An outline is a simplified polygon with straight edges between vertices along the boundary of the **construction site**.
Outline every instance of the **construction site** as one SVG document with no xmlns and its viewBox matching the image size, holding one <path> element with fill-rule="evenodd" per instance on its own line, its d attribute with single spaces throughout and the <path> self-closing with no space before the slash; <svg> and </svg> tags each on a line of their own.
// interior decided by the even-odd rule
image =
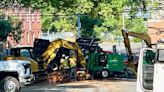
<svg viewBox="0 0 164 92">
<path fill-rule="evenodd" d="M 0 92 L 163 92 L 164 90 L 162 83 L 164 83 L 164 50 L 164 24 L 163 15 L 164 13 L 163 8 L 164 2 L 161 0 L 151 0 L 149 1 L 145 0 L 137 1 L 133 0 L 129 1 L 115 0 L 74 0 L 66 1 L 68 0 L 45 1 L 43 0 L 34 2 L 30 0 L 25 1 L 23 0 L 13 0 L 9 1 L 3 0 L 0 3 Z"/>
</svg>

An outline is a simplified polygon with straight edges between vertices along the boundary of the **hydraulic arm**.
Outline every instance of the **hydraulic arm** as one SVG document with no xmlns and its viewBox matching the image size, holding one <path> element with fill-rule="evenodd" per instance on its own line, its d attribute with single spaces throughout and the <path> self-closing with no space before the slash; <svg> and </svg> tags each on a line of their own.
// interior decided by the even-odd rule
<svg viewBox="0 0 164 92">
<path fill-rule="evenodd" d="M 127 32 L 124 30 L 122 30 L 122 33 L 124 40 L 125 47 L 128 54 L 128 65 L 132 68 L 136 70 L 134 65 L 133 60 L 132 52 L 130 42 L 128 36 L 132 36 L 143 40 L 145 41 L 148 47 L 151 47 L 151 39 L 148 35 L 141 33 L 131 32 Z"/>
</svg>

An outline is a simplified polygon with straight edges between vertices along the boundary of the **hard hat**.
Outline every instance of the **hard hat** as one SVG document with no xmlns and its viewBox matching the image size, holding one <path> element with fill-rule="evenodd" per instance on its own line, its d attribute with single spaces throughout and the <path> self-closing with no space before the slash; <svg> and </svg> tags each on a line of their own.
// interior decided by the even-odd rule
<svg viewBox="0 0 164 92">
<path fill-rule="evenodd" d="M 67 60 L 69 57 L 70 56 L 66 56 L 65 59 Z"/>
<path fill-rule="evenodd" d="M 62 54 L 62 57 L 65 57 L 65 54 Z"/>
</svg>

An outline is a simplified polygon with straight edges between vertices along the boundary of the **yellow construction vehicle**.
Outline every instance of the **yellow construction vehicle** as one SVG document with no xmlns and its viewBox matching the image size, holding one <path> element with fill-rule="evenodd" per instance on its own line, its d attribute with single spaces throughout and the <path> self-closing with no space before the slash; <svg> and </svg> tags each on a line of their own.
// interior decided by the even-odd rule
<svg viewBox="0 0 164 92">
<path fill-rule="evenodd" d="M 125 47 L 128 55 L 128 66 L 136 70 L 137 70 L 135 65 L 134 65 L 132 53 L 130 42 L 128 36 L 130 36 L 138 38 L 145 41 L 147 46 L 150 47 L 152 46 L 151 39 L 147 34 L 132 32 L 127 32 L 124 30 L 122 30 L 122 33 L 124 40 Z"/>
<path fill-rule="evenodd" d="M 77 65 L 80 66 L 85 67 L 86 65 L 86 61 L 85 61 L 83 53 L 81 49 L 77 43 L 76 42 L 72 42 L 65 40 L 61 39 L 57 39 L 50 43 L 46 50 L 42 55 L 42 60 L 44 63 L 44 67 L 46 70 L 49 64 L 52 65 L 54 65 L 54 63 L 59 64 L 60 59 L 59 61 L 60 57 L 61 59 L 62 54 L 64 54 L 68 56 L 70 56 L 70 50 L 74 52 L 76 60 L 77 60 Z"/>
<path fill-rule="evenodd" d="M 8 55 L 2 59 L 5 60 L 27 60 L 31 62 L 31 67 L 33 75 L 34 74 L 36 81 L 45 80 L 46 78 L 46 73 L 44 69 L 43 70 L 41 63 L 40 65 L 39 61 L 37 61 L 35 54 L 33 50 L 33 47 L 18 47 L 16 48 L 12 48 L 8 50 Z M 40 77 L 41 76 L 43 77 Z"/>
</svg>

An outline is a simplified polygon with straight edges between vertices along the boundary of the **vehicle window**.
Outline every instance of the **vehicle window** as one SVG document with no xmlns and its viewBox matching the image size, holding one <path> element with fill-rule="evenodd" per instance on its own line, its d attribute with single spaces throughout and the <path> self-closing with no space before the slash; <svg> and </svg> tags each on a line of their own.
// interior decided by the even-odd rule
<svg viewBox="0 0 164 92">
<path fill-rule="evenodd" d="M 144 54 L 144 58 L 145 64 L 153 64 L 155 61 L 155 52 L 151 51 L 152 50 L 147 50 Z"/>
<path fill-rule="evenodd" d="M 21 56 L 27 57 L 31 58 L 29 51 L 30 50 L 24 49 L 23 48 L 20 52 Z"/>
<path fill-rule="evenodd" d="M 35 59 L 35 55 L 33 49 L 30 49 L 30 51 L 32 59 Z"/>
<path fill-rule="evenodd" d="M 164 49 L 160 50 L 158 52 L 158 61 L 160 61 L 164 62 Z"/>
</svg>

